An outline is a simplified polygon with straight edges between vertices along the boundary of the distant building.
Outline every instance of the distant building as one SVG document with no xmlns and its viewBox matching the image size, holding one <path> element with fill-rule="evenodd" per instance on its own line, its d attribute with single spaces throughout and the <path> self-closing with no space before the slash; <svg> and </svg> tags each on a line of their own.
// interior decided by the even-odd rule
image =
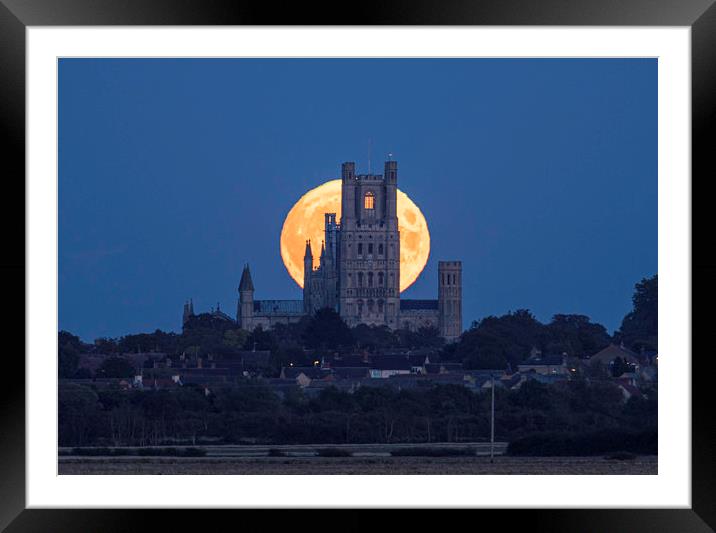
<svg viewBox="0 0 716 533">
<path fill-rule="evenodd" d="M 563 355 L 542 356 L 541 354 L 537 354 L 531 356 L 517 367 L 520 373 L 527 373 L 532 372 L 543 375 L 567 375 L 569 371 L 566 364 L 566 357 Z"/>
<path fill-rule="evenodd" d="M 384 174 L 356 175 L 354 162 L 343 163 L 342 168 L 341 221 L 337 221 L 335 213 L 325 213 L 324 227 L 325 237 L 321 244 L 319 266 L 313 269 L 313 250 L 310 240 L 305 242 L 303 300 L 255 300 L 253 283 L 248 265 L 244 266 L 239 287 L 239 298 L 236 321 L 241 328 L 251 331 L 258 326 L 269 329 L 276 325 L 296 322 L 322 308 L 335 309 L 350 327 L 362 324 L 417 330 L 423 327 L 435 327 L 448 342 L 456 341 L 462 332 L 462 265 L 460 261 L 439 261 L 438 266 L 438 298 L 434 300 L 400 300 L 400 240 L 397 207 L 397 161 L 385 161 Z M 184 306 L 184 324 L 194 313 L 193 304 L 190 300 Z"/>
<path fill-rule="evenodd" d="M 628 364 L 637 365 L 639 364 L 640 360 L 639 354 L 630 350 L 622 345 L 610 344 L 610 345 L 589 358 L 590 363 L 598 362 L 608 366 L 609 364 L 613 362 L 619 357 Z"/>
</svg>

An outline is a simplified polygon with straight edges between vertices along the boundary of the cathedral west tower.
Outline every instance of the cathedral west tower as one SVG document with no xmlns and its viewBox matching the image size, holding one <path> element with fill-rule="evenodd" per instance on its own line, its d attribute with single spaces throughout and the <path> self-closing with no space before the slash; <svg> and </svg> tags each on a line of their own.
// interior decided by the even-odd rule
<svg viewBox="0 0 716 533">
<path fill-rule="evenodd" d="M 355 175 L 355 163 L 350 162 L 342 164 L 342 187 L 339 254 L 338 261 L 338 311 L 349 327 L 362 323 L 373 325 L 385 325 L 393 329 L 398 328 L 398 316 L 400 308 L 400 244 L 397 213 L 397 161 L 386 161 L 383 175 Z"/>
</svg>

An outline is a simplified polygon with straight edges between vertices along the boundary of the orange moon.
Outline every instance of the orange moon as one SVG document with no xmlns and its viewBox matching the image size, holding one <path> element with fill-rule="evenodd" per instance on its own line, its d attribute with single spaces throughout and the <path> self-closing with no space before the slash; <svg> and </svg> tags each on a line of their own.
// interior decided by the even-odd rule
<svg viewBox="0 0 716 533">
<path fill-rule="evenodd" d="M 311 239 L 314 269 L 319 265 L 321 242 L 325 239 L 324 226 L 324 213 L 336 213 L 339 222 L 341 214 L 341 179 L 335 179 L 327 182 L 305 193 L 292 207 L 285 219 L 280 238 L 280 253 L 287 271 L 299 287 L 303 287 L 304 273 L 303 261 L 305 250 L 305 241 Z M 397 211 L 400 236 L 400 292 L 404 291 L 415 282 L 427 263 L 430 250 L 430 237 L 426 220 L 419 208 L 404 192 L 397 190 Z"/>
</svg>

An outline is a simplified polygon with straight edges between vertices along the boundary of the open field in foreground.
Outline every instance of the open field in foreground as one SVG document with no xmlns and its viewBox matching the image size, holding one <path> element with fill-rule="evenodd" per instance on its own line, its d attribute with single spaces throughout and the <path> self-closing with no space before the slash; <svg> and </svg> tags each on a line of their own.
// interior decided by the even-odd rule
<svg viewBox="0 0 716 533">
<path fill-rule="evenodd" d="M 253 475 L 261 474 L 284 475 L 355 474 L 366 475 L 388 474 L 459 475 L 494 474 L 570 475 L 575 474 L 593 474 L 622 475 L 657 474 L 657 456 L 640 456 L 632 460 L 613 460 L 597 457 L 518 457 L 496 456 L 493 464 L 486 456 L 464 457 L 360 457 L 220 457 L 191 458 L 147 457 L 59 457 L 59 474 L 99 475 L 114 474 L 153 474 L 157 475 L 198 474 Z"/>
</svg>

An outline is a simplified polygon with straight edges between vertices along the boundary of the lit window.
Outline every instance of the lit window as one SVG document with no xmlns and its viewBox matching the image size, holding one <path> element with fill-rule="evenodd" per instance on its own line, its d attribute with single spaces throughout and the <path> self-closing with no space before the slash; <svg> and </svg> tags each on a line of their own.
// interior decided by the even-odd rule
<svg viewBox="0 0 716 533">
<path fill-rule="evenodd" d="M 374 209 L 374 194 L 371 192 L 367 192 L 364 197 L 364 208 L 370 210 Z"/>
</svg>

